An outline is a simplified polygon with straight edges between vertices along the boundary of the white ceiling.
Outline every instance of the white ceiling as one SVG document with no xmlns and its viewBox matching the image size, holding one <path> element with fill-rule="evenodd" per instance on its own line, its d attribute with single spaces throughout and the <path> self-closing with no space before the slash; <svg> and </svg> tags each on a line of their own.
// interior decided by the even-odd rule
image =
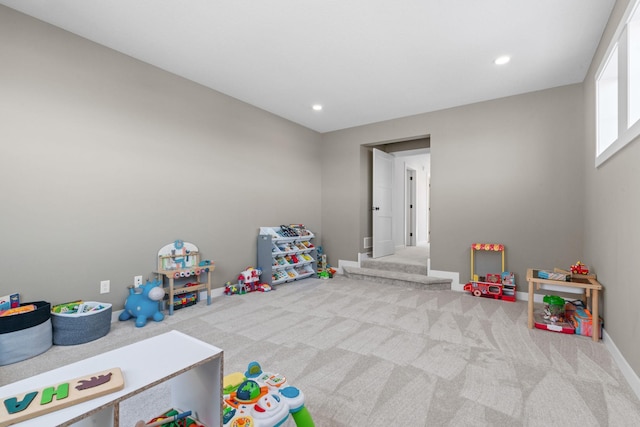
<svg viewBox="0 0 640 427">
<path fill-rule="evenodd" d="M 3 4 L 44 21 L 320 132 L 325 132 L 583 81 L 615 0 L 139 0 L 0 0 Z M 512 55 L 511 63 L 500 67 L 493 64 L 494 58 L 504 54 Z M 323 112 L 312 111 L 313 103 L 324 104 Z"/>
</svg>

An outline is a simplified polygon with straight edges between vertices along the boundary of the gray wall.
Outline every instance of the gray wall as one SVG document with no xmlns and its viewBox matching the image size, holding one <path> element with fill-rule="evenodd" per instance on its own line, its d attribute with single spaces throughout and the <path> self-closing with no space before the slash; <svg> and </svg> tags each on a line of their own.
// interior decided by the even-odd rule
<svg viewBox="0 0 640 427">
<path fill-rule="evenodd" d="M 304 223 L 321 236 L 320 197 L 315 196 L 320 180 L 320 135 L 251 106 L 0 6 L 0 180 L 2 187 L 0 234 L 0 296 L 18 290 L 24 301 L 43 300 L 58 303 L 78 298 L 114 303 L 114 309 L 123 307 L 127 287 L 136 275 L 148 276 L 155 267 L 157 251 L 164 245 L 180 238 L 198 245 L 203 257 L 215 261 L 214 286 L 236 279 L 239 271 L 256 264 L 256 237 L 260 226 L 275 226 L 284 223 Z M 112 293 L 99 295 L 99 281 L 111 280 Z"/>
<path fill-rule="evenodd" d="M 157 249 L 178 238 L 198 244 L 204 256 L 217 262 L 214 283 L 219 286 L 249 265 L 255 265 L 255 237 L 259 226 L 302 221 L 319 234 L 331 262 L 356 259 L 365 236 L 370 236 L 370 165 L 363 146 L 431 135 L 432 188 L 431 235 L 432 269 L 460 272 L 462 282 L 469 278 L 469 245 L 473 242 L 501 242 L 507 245 L 507 268 L 515 272 L 522 291 L 526 268 L 566 266 L 579 259 L 593 266 L 605 288 L 604 313 L 607 331 L 637 374 L 640 370 L 638 287 L 634 280 L 640 239 L 640 193 L 637 179 L 640 149 L 636 141 L 598 169 L 594 169 L 594 72 L 627 1 L 619 1 L 584 85 L 573 85 L 320 135 L 245 104 L 132 59 L 0 6 L 0 178 L 2 193 L 0 232 L 1 295 L 18 290 L 25 300 L 44 299 L 55 303 L 80 298 L 112 302 L 120 309 L 134 275 L 148 275 L 155 266 Z M 284 176 L 292 170 L 300 171 L 302 186 L 291 198 L 282 195 L 292 187 Z M 112 280 L 112 293 L 99 296 L 99 280 Z"/>
<path fill-rule="evenodd" d="M 593 263 L 600 281 L 605 288 L 604 296 L 605 326 L 607 332 L 636 374 L 640 374 L 640 311 L 637 306 L 640 296 L 640 287 L 638 283 L 638 266 L 640 255 L 640 142 L 636 139 L 598 168 L 594 167 L 596 142 L 595 129 L 595 74 L 629 1 L 617 1 L 609 22 L 584 83 L 585 113 L 585 140 L 581 149 L 585 178 L 584 210 L 585 214 L 585 263 Z"/>
<path fill-rule="evenodd" d="M 563 87 L 425 114 L 324 134 L 323 142 L 326 159 L 323 163 L 323 224 L 325 248 L 334 264 L 340 259 L 355 260 L 357 252 L 362 251 L 362 239 L 372 231 L 358 224 L 369 224 L 371 197 L 362 197 L 362 188 L 369 188 L 370 171 L 357 171 L 358 165 L 367 169 L 371 163 L 360 160 L 362 145 L 426 135 L 431 135 L 431 269 L 460 272 L 462 281 L 468 281 L 470 244 L 474 242 L 504 243 L 507 248 L 507 268 L 515 272 L 521 290 L 526 289 L 525 276 L 527 267 L 548 268 L 565 267 L 582 258 L 583 218 L 583 169 L 581 159 L 583 132 L 582 84 Z M 339 217 L 328 213 L 343 212 Z"/>
</svg>

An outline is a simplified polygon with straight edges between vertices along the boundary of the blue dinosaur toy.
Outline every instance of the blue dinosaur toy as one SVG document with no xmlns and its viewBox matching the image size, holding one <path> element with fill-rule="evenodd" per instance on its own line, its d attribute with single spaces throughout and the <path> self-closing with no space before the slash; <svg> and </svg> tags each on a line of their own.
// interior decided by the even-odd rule
<svg viewBox="0 0 640 427">
<path fill-rule="evenodd" d="M 129 290 L 129 295 L 126 300 L 124 310 L 119 317 L 119 321 L 125 321 L 136 317 L 136 327 L 142 327 L 146 325 L 148 319 L 152 319 L 157 322 L 164 320 L 164 314 L 160 311 L 159 302 L 163 299 L 165 292 L 161 285 L 161 281 L 157 279 L 152 282 L 148 281 L 142 286 L 136 289 L 132 287 Z"/>
</svg>

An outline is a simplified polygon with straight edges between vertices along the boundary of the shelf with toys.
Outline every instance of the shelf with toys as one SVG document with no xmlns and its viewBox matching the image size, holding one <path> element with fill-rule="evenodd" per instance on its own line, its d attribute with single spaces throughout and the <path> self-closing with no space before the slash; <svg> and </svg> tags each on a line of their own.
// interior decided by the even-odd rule
<svg viewBox="0 0 640 427">
<path fill-rule="evenodd" d="M 515 279 L 513 273 L 505 271 L 505 246 L 501 244 L 472 243 L 471 248 L 471 281 L 464 285 L 464 290 L 470 292 L 475 296 L 479 297 L 481 296 L 513 302 L 516 300 L 516 288 Z M 477 251 L 482 251 L 488 253 L 501 255 L 501 273 L 487 273 L 482 276 L 476 273 L 476 263 L 475 257 Z"/>
<path fill-rule="evenodd" d="M 556 268 L 549 270 L 535 269 L 531 268 L 527 270 L 527 277 L 529 297 L 528 302 L 528 327 L 572 334 L 591 336 L 594 341 L 598 341 L 601 337 L 602 320 L 600 316 L 599 307 L 600 292 L 603 291 L 603 287 L 597 280 L 596 275 L 590 272 L 588 267 L 579 262 L 567 270 Z M 544 296 L 545 312 L 534 312 L 534 294 L 541 289 L 551 292 Z M 582 294 L 580 299 L 566 304 L 564 298 L 556 296 L 554 292 Z M 554 304 L 560 307 L 556 312 L 552 311 L 550 302 L 555 298 L 560 302 Z M 567 308 L 574 304 L 573 310 Z M 595 321 L 596 328 L 593 319 L 599 319 Z"/>
<path fill-rule="evenodd" d="M 301 224 L 294 224 L 289 226 L 269 227 L 260 227 L 257 246 L 258 254 L 258 266 L 262 272 L 261 281 L 270 285 L 274 285 L 310 277 L 316 275 L 316 248 L 312 241 L 314 234 Z"/>
<path fill-rule="evenodd" d="M 211 304 L 211 274 L 215 268 L 215 264 L 208 260 L 201 260 L 199 250 L 194 244 L 180 240 L 176 241 L 161 248 L 158 253 L 158 268 L 154 272 L 162 282 L 162 286 L 167 278 L 169 291 L 167 303 L 170 316 L 174 310 L 194 304 L 198 301 L 200 291 L 207 290 L 207 305 Z"/>
<path fill-rule="evenodd" d="M 208 426 L 221 426 L 222 413 L 223 353 L 221 349 L 180 332 L 174 330 L 76 362 L 45 371 L 40 374 L 0 387 L 0 396 L 13 396 L 22 399 L 20 403 L 27 405 L 16 412 L 0 411 L 0 426 L 16 425 L 21 427 L 60 426 L 132 426 L 133 422 L 126 425 L 121 417 L 121 405 L 130 398 L 146 394 L 153 397 L 149 392 L 151 388 L 163 383 L 167 385 L 167 399 L 172 407 L 189 409 L 204 424 Z M 49 384 L 55 384 L 59 395 L 47 405 L 40 404 L 40 399 L 24 399 L 25 391 L 34 390 L 33 394 L 47 388 Z M 108 372 L 110 380 L 81 389 L 73 384 L 91 383 L 101 372 Z M 65 400 L 59 396 L 65 383 L 68 387 L 68 395 Z M 151 411 L 146 407 L 141 407 L 141 414 Z M 73 397 L 74 403 L 64 405 Z"/>
</svg>

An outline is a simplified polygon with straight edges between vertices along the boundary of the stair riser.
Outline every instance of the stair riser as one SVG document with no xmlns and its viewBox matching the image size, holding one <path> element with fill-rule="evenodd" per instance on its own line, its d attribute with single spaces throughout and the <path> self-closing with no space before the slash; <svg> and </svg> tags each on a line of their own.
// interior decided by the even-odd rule
<svg viewBox="0 0 640 427">
<path fill-rule="evenodd" d="M 392 279 L 367 275 L 364 275 L 356 273 L 349 273 L 344 275 L 350 279 L 365 280 L 376 283 L 387 284 L 415 289 L 436 290 L 451 290 L 451 283 L 429 283 L 429 284 L 404 280 L 398 279 Z"/>
<path fill-rule="evenodd" d="M 412 274 L 416 274 L 427 275 L 427 267 L 422 265 L 401 264 L 399 263 L 387 262 L 371 260 L 361 260 L 361 268 L 367 268 L 388 271 L 394 271 Z"/>
</svg>

